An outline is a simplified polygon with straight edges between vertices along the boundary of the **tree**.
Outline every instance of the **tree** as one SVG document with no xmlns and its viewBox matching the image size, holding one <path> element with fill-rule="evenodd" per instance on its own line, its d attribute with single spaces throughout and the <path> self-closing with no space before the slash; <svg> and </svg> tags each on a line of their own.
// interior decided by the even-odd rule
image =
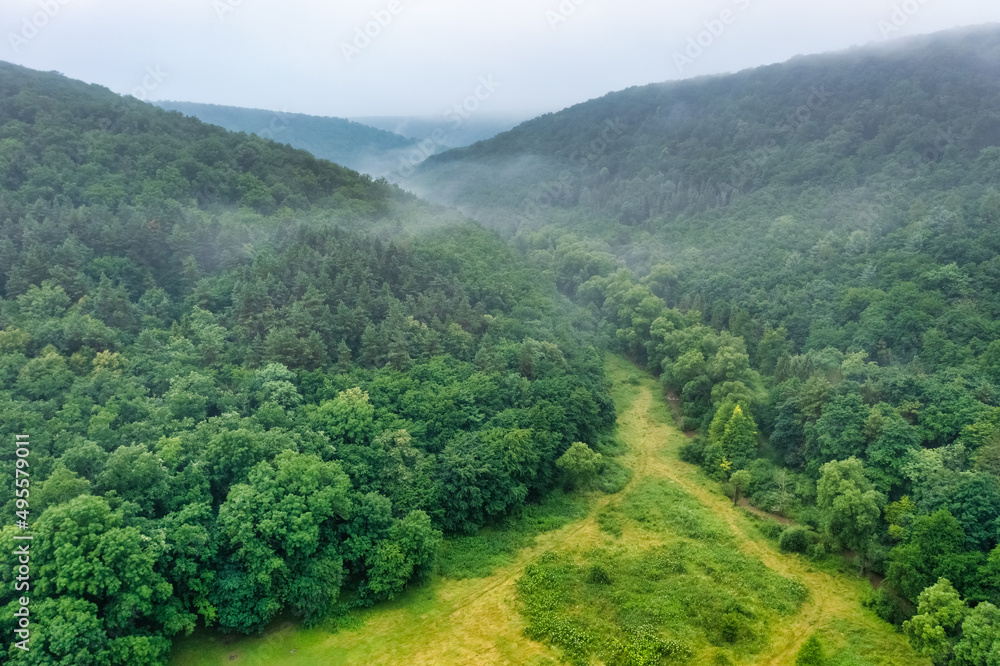
<svg viewBox="0 0 1000 666">
<path fill-rule="evenodd" d="M 983 557 L 981 553 L 972 553 L 966 550 L 966 538 L 960 524 L 945 508 L 932 514 L 918 516 L 906 531 L 904 540 L 890 552 L 887 581 L 911 600 L 916 601 L 920 592 L 942 577 L 954 582 L 955 587 L 961 592 Z"/>
<path fill-rule="evenodd" d="M 954 663 L 958 666 L 997 666 L 1000 662 L 1000 608 L 988 602 L 984 602 L 968 613 L 962 625 L 962 639 L 954 646 L 955 659 Z"/>
<path fill-rule="evenodd" d="M 918 597 L 917 614 L 909 620 L 903 623 L 903 630 L 913 647 L 921 656 L 930 657 L 937 666 L 950 663 L 953 653 L 953 647 L 958 638 L 962 622 L 968 612 L 966 605 L 947 579 L 941 577 L 935 584 L 922 591 Z"/>
<path fill-rule="evenodd" d="M 254 432 L 244 427 L 234 430 L 225 430 L 211 437 L 205 446 L 201 457 L 206 475 L 213 485 L 213 492 L 220 501 L 224 500 L 232 484 L 244 481 L 252 468 L 259 463 L 272 457 L 278 452 L 274 442 L 262 432 Z"/>
<path fill-rule="evenodd" d="M 170 476 L 160 459 L 148 450 L 146 446 L 140 444 L 116 449 L 108 458 L 101 473 L 96 479 L 95 488 L 102 492 L 115 491 L 118 497 L 127 501 L 133 502 L 145 516 L 164 515 L 170 500 Z"/>
<path fill-rule="evenodd" d="M 817 484 L 817 505 L 822 512 L 824 527 L 828 535 L 836 539 L 846 547 L 860 554 L 866 552 L 879 527 L 882 508 L 885 504 L 885 497 L 875 489 L 866 476 L 862 462 L 855 457 L 842 461 L 834 461 L 824 464 L 820 469 L 820 478 Z"/>
<path fill-rule="evenodd" d="M 737 405 L 734 401 L 727 399 L 718 407 L 708 429 L 709 442 L 712 444 L 720 443 L 725 431 L 726 426 L 731 418 Z"/>
<path fill-rule="evenodd" d="M 341 374 L 346 374 L 350 372 L 352 365 L 352 356 L 351 351 L 345 340 L 341 339 L 338 345 L 337 352 L 337 371 Z"/>
<path fill-rule="evenodd" d="M 720 436 L 718 432 L 718 414 L 713 420 L 713 426 L 712 430 L 718 438 L 716 442 L 712 443 L 707 447 L 705 456 L 706 466 L 711 470 L 718 469 L 723 459 L 728 460 L 732 468 L 739 469 L 745 468 L 756 455 L 758 445 L 757 426 L 752 416 L 738 404 L 733 407 Z"/>
<path fill-rule="evenodd" d="M 40 597 L 77 597 L 97 603 L 104 628 L 111 634 L 122 635 L 154 626 L 167 635 L 172 635 L 187 625 L 189 620 L 172 599 L 172 587 L 157 570 L 156 561 L 164 546 L 161 537 L 142 534 L 138 528 L 124 525 L 123 514 L 112 511 L 104 498 L 83 495 L 46 510 L 35 524 L 35 539 L 31 554 L 40 564 L 33 570 L 36 595 Z"/>
<path fill-rule="evenodd" d="M 377 544 L 366 557 L 367 579 L 363 587 L 363 594 L 372 601 L 393 598 L 403 590 L 408 582 L 413 579 L 419 580 L 425 578 L 429 572 L 441 540 L 441 533 L 433 527 L 427 514 L 422 511 L 413 511 L 401 520 L 395 521 L 386 538 Z"/>
<path fill-rule="evenodd" d="M 743 469 L 756 455 L 758 445 L 757 426 L 753 418 L 749 413 L 744 411 L 740 405 L 736 405 L 723 433 L 720 443 L 724 455 L 730 460 L 737 469 Z"/>
<path fill-rule="evenodd" d="M 733 486 L 733 500 L 734 506 L 738 504 L 741 494 L 745 492 L 750 485 L 753 479 L 749 471 L 742 469 L 733 473 L 728 482 Z"/>
<path fill-rule="evenodd" d="M 220 623 L 226 628 L 247 632 L 264 627 L 284 605 L 289 605 L 311 621 L 329 611 L 338 596 L 342 575 L 342 558 L 337 548 L 336 522 L 348 516 L 351 509 L 349 498 L 350 481 L 337 462 L 324 462 L 316 456 L 286 450 L 270 462 L 261 462 L 251 472 L 247 483 L 234 486 L 219 511 L 218 526 L 232 563 L 230 570 L 221 577 L 217 604 L 220 608 Z"/>
<path fill-rule="evenodd" d="M 584 488 L 593 481 L 599 473 L 603 465 L 602 455 L 591 450 L 584 442 L 574 442 L 566 452 L 556 460 L 556 466 L 563 471 L 571 488 Z"/>
<path fill-rule="evenodd" d="M 373 436 L 374 407 L 370 404 L 368 394 L 359 388 L 352 388 L 345 391 L 341 391 L 336 399 L 323 401 L 312 416 L 311 420 L 315 428 L 322 431 L 335 442 L 342 441 L 354 444 L 368 444 Z"/>
</svg>

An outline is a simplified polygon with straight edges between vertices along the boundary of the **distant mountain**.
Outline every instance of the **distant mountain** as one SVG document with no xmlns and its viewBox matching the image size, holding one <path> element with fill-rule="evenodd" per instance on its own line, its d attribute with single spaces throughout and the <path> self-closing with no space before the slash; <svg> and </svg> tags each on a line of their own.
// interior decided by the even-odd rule
<svg viewBox="0 0 1000 666">
<path fill-rule="evenodd" d="M 161 108 L 177 111 L 232 131 L 254 134 L 312 152 L 315 156 L 376 176 L 387 176 L 400 168 L 401 160 L 406 159 L 418 142 L 414 139 L 342 118 L 315 116 L 302 114 L 199 103 L 166 101 L 157 103 Z"/>
<path fill-rule="evenodd" d="M 438 117 L 379 116 L 350 118 L 356 122 L 361 123 L 420 141 L 439 136 L 438 149 L 466 146 L 481 141 L 489 139 L 517 125 L 524 118 L 498 117 L 482 117 L 454 111 Z"/>
<path fill-rule="evenodd" d="M 678 228 L 678 219 L 716 211 L 736 211 L 754 201 L 755 212 L 778 217 L 803 193 L 821 188 L 825 206 L 841 195 L 853 196 L 857 204 L 877 192 L 904 190 L 926 196 L 969 181 L 998 183 L 976 164 L 991 165 L 988 149 L 1000 145 L 1000 26 L 987 26 L 853 49 L 846 52 L 795 58 L 788 62 L 727 75 L 635 87 L 530 120 L 487 141 L 435 155 L 421 165 L 407 186 L 440 202 L 455 205 L 494 226 L 509 229 L 542 221 L 544 211 L 569 210 L 610 218 L 627 227 L 668 234 Z"/>
</svg>

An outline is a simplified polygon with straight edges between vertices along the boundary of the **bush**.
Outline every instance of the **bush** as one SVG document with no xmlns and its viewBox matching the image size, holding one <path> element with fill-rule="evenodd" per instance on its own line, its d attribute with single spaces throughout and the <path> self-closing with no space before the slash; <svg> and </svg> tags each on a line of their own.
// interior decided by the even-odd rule
<svg viewBox="0 0 1000 666">
<path fill-rule="evenodd" d="M 783 552 L 804 554 L 808 550 L 812 540 L 808 529 L 801 527 L 791 527 L 782 533 L 779 540 L 779 547 Z"/>
<path fill-rule="evenodd" d="M 910 619 L 912 613 L 906 611 L 898 600 L 883 587 L 870 591 L 866 598 L 862 600 L 862 604 L 874 612 L 885 621 L 897 626 L 901 626 L 904 621 Z"/>
<path fill-rule="evenodd" d="M 679 456 L 682 461 L 701 466 L 704 464 L 705 456 L 705 446 L 703 441 L 699 438 L 694 438 L 688 440 L 680 446 L 679 452 Z"/>
<path fill-rule="evenodd" d="M 723 642 L 732 644 L 750 636 L 751 629 L 745 616 L 737 612 L 726 612 L 721 616 L 718 626 L 718 630 Z"/>
<path fill-rule="evenodd" d="M 690 432 L 698 430 L 701 425 L 700 420 L 690 417 L 683 417 L 681 424 L 682 430 L 686 432 Z"/>
<path fill-rule="evenodd" d="M 823 649 L 821 644 L 816 636 L 812 635 L 803 645 L 796 656 L 795 666 L 822 666 L 826 661 Z"/>
<path fill-rule="evenodd" d="M 608 585 L 612 582 L 610 574 L 600 565 L 596 564 L 590 567 L 587 579 L 589 583 L 603 585 Z"/>
<path fill-rule="evenodd" d="M 764 519 L 760 526 L 760 530 L 764 535 L 766 537 L 772 539 L 780 539 L 785 530 L 785 526 L 773 519 Z"/>
<path fill-rule="evenodd" d="M 593 451 L 584 442 L 574 442 L 565 453 L 556 460 L 556 466 L 562 471 L 568 487 L 587 489 L 604 467 L 603 455 Z"/>
</svg>

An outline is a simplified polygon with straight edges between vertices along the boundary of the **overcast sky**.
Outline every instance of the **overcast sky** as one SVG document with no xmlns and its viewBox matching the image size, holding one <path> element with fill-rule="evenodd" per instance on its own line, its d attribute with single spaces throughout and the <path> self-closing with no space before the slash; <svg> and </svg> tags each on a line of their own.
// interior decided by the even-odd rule
<svg viewBox="0 0 1000 666">
<path fill-rule="evenodd" d="M 782 61 L 799 54 L 822 52 L 954 27 L 1000 21 L 1000 2 L 993 0 L 334 0 L 0 0 L 0 59 L 37 69 L 54 71 L 145 99 L 205 102 L 332 116 L 403 115 L 438 116 L 478 93 L 477 114 L 524 118 L 555 110 L 628 86 L 728 71 Z"/>
</svg>

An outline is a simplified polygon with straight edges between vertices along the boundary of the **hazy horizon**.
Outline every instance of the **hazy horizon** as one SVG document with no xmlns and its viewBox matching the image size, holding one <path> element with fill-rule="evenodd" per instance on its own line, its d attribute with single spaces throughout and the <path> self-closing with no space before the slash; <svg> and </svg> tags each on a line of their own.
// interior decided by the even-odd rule
<svg viewBox="0 0 1000 666">
<path fill-rule="evenodd" d="M 787 60 L 797 55 L 829 52 L 890 39 L 1000 21 L 1000 4 L 961 0 L 946 5 L 928 0 L 793 3 L 789 0 L 723 0 L 709 4 L 685 0 L 667 6 L 639 0 L 610 5 L 587 0 L 515 1 L 499 5 L 471 5 L 453 0 L 373 0 L 338 8 L 310 0 L 265 7 L 242 0 L 180 0 L 167 7 L 143 3 L 123 7 L 96 0 L 8 0 L 0 9 L 4 37 L 0 59 L 44 71 L 54 71 L 146 100 L 207 103 L 333 117 L 442 117 L 453 115 L 523 119 L 559 109 L 632 86 L 728 72 Z"/>
</svg>

